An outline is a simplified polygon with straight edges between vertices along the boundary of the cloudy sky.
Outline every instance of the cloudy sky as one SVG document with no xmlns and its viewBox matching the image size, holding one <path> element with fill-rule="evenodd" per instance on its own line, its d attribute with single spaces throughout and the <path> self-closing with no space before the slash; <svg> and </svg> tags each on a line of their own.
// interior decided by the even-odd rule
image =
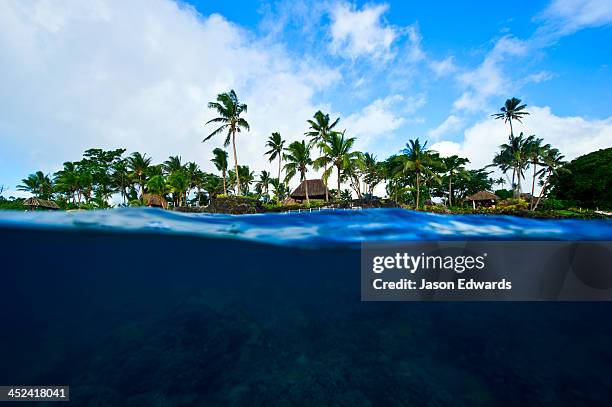
<svg viewBox="0 0 612 407">
<path fill-rule="evenodd" d="M 203 125 L 213 115 L 205 106 L 219 93 L 233 88 L 247 105 L 251 132 L 241 134 L 238 141 L 239 161 L 257 170 L 273 168 L 263 156 L 265 139 L 275 130 L 291 141 L 303 138 L 307 120 L 318 108 L 341 118 L 340 127 L 358 138 L 358 148 L 383 158 L 398 151 L 411 138 L 421 137 L 443 154 L 459 153 L 471 158 L 473 168 L 486 165 L 509 131 L 490 117 L 508 97 L 517 96 L 527 103 L 531 114 L 519 130 L 542 137 L 571 158 L 612 144 L 612 2 L 608 0 L 564 0 L 494 3 L 428 2 L 260 1 L 228 2 L 156 0 L 1 0 L 0 5 L 0 183 L 12 193 L 22 177 L 37 170 L 53 173 L 67 160 L 77 160 L 87 147 L 120 148 L 148 153 L 157 163 L 176 154 L 212 172 L 211 150 L 224 140 L 200 142 L 213 129 Z"/>
</svg>

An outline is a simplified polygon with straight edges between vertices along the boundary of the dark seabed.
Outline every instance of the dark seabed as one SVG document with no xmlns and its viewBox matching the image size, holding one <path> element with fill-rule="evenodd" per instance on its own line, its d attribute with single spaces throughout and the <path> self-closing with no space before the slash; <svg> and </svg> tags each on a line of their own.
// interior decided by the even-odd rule
<svg viewBox="0 0 612 407">
<path fill-rule="evenodd" d="M 191 216 L 143 210 L 125 210 L 100 213 L 0 214 L 0 263 L 2 270 L 0 298 L 0 385 L 71 385 L 72 406 L 126 406 L 309 405 L 313 406 L 474 405 L 609 405 L 612 394 L 612 303 L 369 303 L 360 301 L 359 241 L 389 239 L 570 239 L 612 239 L 612 223 L 599 222 L 543 222 L 491 217 L 445 217 L 398 211 L 298 215 L 220 216 Z"/>
</svg>

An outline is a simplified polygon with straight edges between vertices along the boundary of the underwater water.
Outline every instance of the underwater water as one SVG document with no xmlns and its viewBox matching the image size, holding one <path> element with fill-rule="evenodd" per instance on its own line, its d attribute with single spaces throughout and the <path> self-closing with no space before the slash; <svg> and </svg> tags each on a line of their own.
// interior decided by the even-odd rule
<svg viewBox="0 0 612 407">
<path fill-rule="evenodd" d="M 70 385 L 72 405 L 95 406 L 337 405 L 341 406 L 448 405 L 608 405 L 612 395 L 612 318 L 612 303 L 440 303 L 360 302 L 360 241 L 473 239 L 494 240 L 612 240 L 612 221 L 541 221 L 507 217 L 434 215 L 401 210 L 375 210 L 233 216 L 225 215 L 189 215 L 151 209 L 128 208 L 105 211 L 0 213 L 0 362 L 0 385 Z"/>
</svg>

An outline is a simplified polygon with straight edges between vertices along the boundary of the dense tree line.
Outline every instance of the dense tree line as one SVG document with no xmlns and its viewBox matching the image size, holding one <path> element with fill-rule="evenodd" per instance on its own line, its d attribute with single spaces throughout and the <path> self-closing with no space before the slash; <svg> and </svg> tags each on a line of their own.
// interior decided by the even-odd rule
<svg viewBox="0 0 612 407">
<path fill-rule="evenodd" d="M 87 150 L 80 161 L 66 162 L 63 169 L 52 175 L 37 172 L 24 179 L 19 188 L 42 198 L 56 198 L 74 206 L 108 207 L 112 194 L 119 194 L 124 205 L 142 205 L 144 194 L 154 194 L 166 198 L 173 206 L 202 205 L 221 194 L 249 196 L 268 202 L 282 202 L 288 197 L 290 181 L 297 177 L 299 181 L 305 180 L 309 171 L 320 170 L 325 185 L 333 175 L 335 182 L 325 200 L 372 199 L 376 186 L 384 184 L 388 199 L 418 208 L 438 197 L 449 206 L 461 204 L 465 197 L 478 191 L 499 189 L 501 194 L 506 181 L 510 186 L 510 195 L 519 198 L 526 182 L 529 186 L 531 210 L 536 209 L 555 181 L 555 194 L 559 195 L 557 186 L 572 169 L 565 166 L 560 152 L 534 135 L 514 134 L 513 122 L 524 120 L 529 114 L 519 99 L 509 99 L 494 117 L 508 123 L 510 132 L 507 142 L 502 145 L 489 166 L 479 169 L 467 169 L 469 158 L 456 156 L 442 157 L 418 138 L 412 139 L 398 153 L 380 161 L 373 154 L 354 150 L 356 139 L 340 129 L 340 118 L 331 119 L 329 115 L 318 111 L 307 121 L 303 139 L 287 144 L 279 132 L 272 133 L 265 142 L 266 154 L 273 169 L 256 174 L 246 165 L 241 165 L 238 160 L 238 134 L 249 131 L 250 125 L 243 116 L 248 109 L 233 90 L 219 95 L 208 105 L 217 115 L 207 123 L 216 126 L 203 142 L 219 135 L 224 136 L 224 148 L 215 148 L 210 159 L 218 174 L 203 172 L 195 162 L 182 163 L 180 156 L 172 156 L 162 163 L 153 164 L 151 157 L 136 151 L 126 156 L 124 149 L 106 151 L 99 149 Z M 492 166 L 500 169 L 508 178 L 495 179 L 491 178 Z M 226 150 L 231 144 L 232 166 Z M 536 195 L 536 183 L 541 193 Z M 306 187 L 306 201 L 310 198 Z"/>
</svg>

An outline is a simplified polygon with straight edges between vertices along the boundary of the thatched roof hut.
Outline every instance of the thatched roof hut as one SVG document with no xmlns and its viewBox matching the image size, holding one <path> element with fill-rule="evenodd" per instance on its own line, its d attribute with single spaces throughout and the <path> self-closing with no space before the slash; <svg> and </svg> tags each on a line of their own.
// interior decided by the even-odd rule
<svg viewBox="0 0 612 407">
<path fill-rule="evenodd" d="M 155 207 L 167 209 L 168 208 L 168 204 L 164 197 L 161 196 L 156 194 L 144 194 L 143 198 L 143 202 L 145 206 L 151 207 Z"/>
<path fill-rule="evenodd" d="M 322 179 L 312 179 L 304 181 L 291 193 L 290 197 L 297 201 L 302 201 L 306 199 L 306 191 L 305 184 L 308 183 L 308 191 L 309 199 L 325 199 L 326 195 L 326 189 L 329 196 L 329 192 Z"/>
<path fill-rule="evenodd" d="M 27 207 L 31 210 L 56 210 L 60 209 L 56 202 L 51 200 L 47 200 L 33 197 L 26 199 L 22 204 Z"/>
<path fill-rule="evenodd" d="M 496 200 L 501 199 L 496 195 L 487 191 L 478 191 L 478 192 L 465 198 L 466 200 L 471 201 L 474 209 L 476 208 L 476 203 L 482 206 L 488 206 L 494 204 Z"/>
</svg>

